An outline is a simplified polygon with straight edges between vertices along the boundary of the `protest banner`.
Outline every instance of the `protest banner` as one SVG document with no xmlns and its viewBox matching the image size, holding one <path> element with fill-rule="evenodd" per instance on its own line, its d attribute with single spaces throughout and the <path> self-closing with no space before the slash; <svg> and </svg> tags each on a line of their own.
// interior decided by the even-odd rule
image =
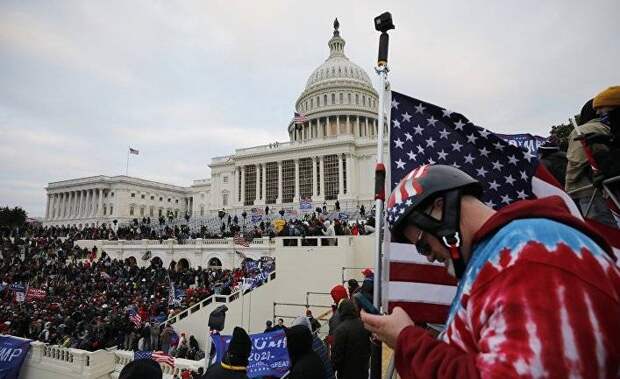
<svg viewBox="0 0 620 379">
<path fill-rule="evenodd" d="M 511 134 L 513 135 L 505 134 L 495 134 L 499 137 L 503 139 L 511 145 L 521 147 L 527 149 L 531 154 L 536 154 L 540 145 L 546 141 L 546 138 L 539 136 L 526 133 L 520 134 Z"/>
<path fill-rule="evenodd" d="M 289 370 L 290 361 L 287 350 L 285 333 L 282 329 L 277 331 L 250 335 L 252 345 L 247 372 L 248 378 L 254 378 L 266 376 L 274 376 L 279 378 Z M 225 352 L 232 337 L 216 334 L 212 336 L 216 351 L 216 362 L 221 362 Z"/>
<path fill-rule="evenodd" d="M 6 336 L 0 336 L 0 378 L 7 379 L 17 379 L 21 368 L 30 347 L 30 340 Z"/>
</svg>

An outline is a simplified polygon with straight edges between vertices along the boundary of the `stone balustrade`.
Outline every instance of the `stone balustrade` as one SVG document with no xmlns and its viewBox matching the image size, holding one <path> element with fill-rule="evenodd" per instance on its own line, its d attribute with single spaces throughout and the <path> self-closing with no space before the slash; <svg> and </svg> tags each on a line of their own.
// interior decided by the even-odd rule
<svg viewBox="0 0 620 379">
<path fill-rule="evenodd" d="M 20 379 L 38 379 L 42 378 L 49 379 L 117 379 L 124 366 L 133 360 L 134 352 L 113 349 L 91 352 L 83 350 L 50 345 L 37 341 L 31 341 L 29 352 L 25 360 L 19 375 Z M 160 362 L 165 379 L 170 379 L 175 375 L 179 375 L 182 370 L 186 369 L 197 371 L 199 367 L 204 367 L 204 360 L 196 361 L 176 358 L 174 368 Z"/>
</svg>

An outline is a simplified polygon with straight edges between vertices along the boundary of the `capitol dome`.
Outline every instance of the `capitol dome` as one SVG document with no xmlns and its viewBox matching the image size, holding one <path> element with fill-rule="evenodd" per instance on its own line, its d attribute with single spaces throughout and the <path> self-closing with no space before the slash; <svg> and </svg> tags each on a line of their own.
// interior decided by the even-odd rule
<svg viewBox="0 0 620 379">
<path fill-rule="evenodd" d="M 296 112 L 303 116 L 299 119 L 290 123 L 288 129 L 291 142 L 299 142 L 346 134 L 358 137 L 371 137 L 376 135 L 376 124 L 378 100 L 378 95 L 372 84 L 369 76 L 361 67 L 349 60 L 344 51 L 345 41 L 340 35 L 338 19 L 335 19 L 333 37 L 328 42 L 330 53 L 326 60 L 312 72 L 308 79 L 304 90 L 296 102 Z"/>
</svg>

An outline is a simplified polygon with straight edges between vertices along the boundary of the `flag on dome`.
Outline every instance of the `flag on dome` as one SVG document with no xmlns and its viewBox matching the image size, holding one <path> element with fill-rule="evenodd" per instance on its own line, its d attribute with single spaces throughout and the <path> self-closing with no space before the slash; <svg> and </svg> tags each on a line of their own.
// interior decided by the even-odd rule
<svg viewBox="0 0 620 379">
<path fill-rule="evenodd" d="M 159 363 L 165 364 L 171 367 L 175 367 L 175 358 L 161 351 L 135 351 L 134 354 L 134 360 L 147 359 L 151 359 Z"/>
<path fill-rule="evenodd" d="M 538 161 L 537 157 L 527 150 L 511 144 L 486 129 L 476 126 L 461 114 L 407 96 L 396 92 L 392 92 L 390 132 L 390 188 L 402 191 L 401 198 L 411 191 L 415 192 L 416 188 L 396 188 L 403 177 L 419 167 L 428 164 L 438 164 L 451 165 L 462 170 L 482 183 L 484 190 L 483 200 L 487 205 L 497 209 L 522 199 L 559 195 L 564 199 L 573 214 L 579 215 L 579 211 L 568 195 L 558 187 L 557 182 Z M 389 281 L 387 285 L 386 298 L 390 312 L 396 306 L 401 306 L 418 322 L 444 323 L 456 290 L 454 278 L 449 276 L 442 264 L 430 263 L 421 255 L 414 252 L 412 245 L 391 243 L 389 249 Z M 398 204 L 387 204 L 386 216 L 391 217 L 400 210 Z M 423 170 L 417 170 L 413 175 L 423 175 Z"/>
<path fill-rule="evenodd" d="M 129 152 L 130 154 L 139 155 L 139 150 L 131 148 L 130 146 L 129 148 Z"/>
<path fill-rule="evenodd" d="M 293 120 L 295 124 L 299 124 L 303 123 L 307 121 L 305 114 L 298 112 L 294 112 L 294 118 Z"/>
</svg>

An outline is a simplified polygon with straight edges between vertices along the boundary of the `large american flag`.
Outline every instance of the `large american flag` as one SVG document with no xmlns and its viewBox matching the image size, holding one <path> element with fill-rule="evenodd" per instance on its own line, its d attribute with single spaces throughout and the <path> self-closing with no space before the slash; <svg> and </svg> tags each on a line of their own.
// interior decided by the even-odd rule
<svg viewBox="0 0 620 379">
<path fill-rule="evenodd" d="M 475 125 L 462 115 L 426 102 L 418 100 L 396 92 L 392 92 L 390 132 L 390 188 L 395 188 L 403 177 L 417 167 L 427 164 L 438 164 L 451 165 L 464 171 L 481 182 L 484 188 L 483 201 L 496 210 L 517 200 L 555 195 L 561 195 L 575 216 L 580 213 L 569 196 L 556 186 L 557 182 L 539 163 L 535 155 L 526 150 L 508 143 L 491 132 Z M 432 264 L 414 250 L 413 245 L 391 243 L 387 251 L 389 266 L 389 281 L 385 293 L 390 312 L 394 306 L 402 306 L 416 322 L 444 323 L 456 289 L 454 279 L 448 276 L 442 264 Z"/>
<path fill-rule="evenodd" d="M 175 358 L 161 351 L 135 351 L 134 354 L 134 360 L 147 359 L 151 359 L 156 361 L 156 362 L 165 364 L 171 367 L 175 367 Z"/>
</svg>

